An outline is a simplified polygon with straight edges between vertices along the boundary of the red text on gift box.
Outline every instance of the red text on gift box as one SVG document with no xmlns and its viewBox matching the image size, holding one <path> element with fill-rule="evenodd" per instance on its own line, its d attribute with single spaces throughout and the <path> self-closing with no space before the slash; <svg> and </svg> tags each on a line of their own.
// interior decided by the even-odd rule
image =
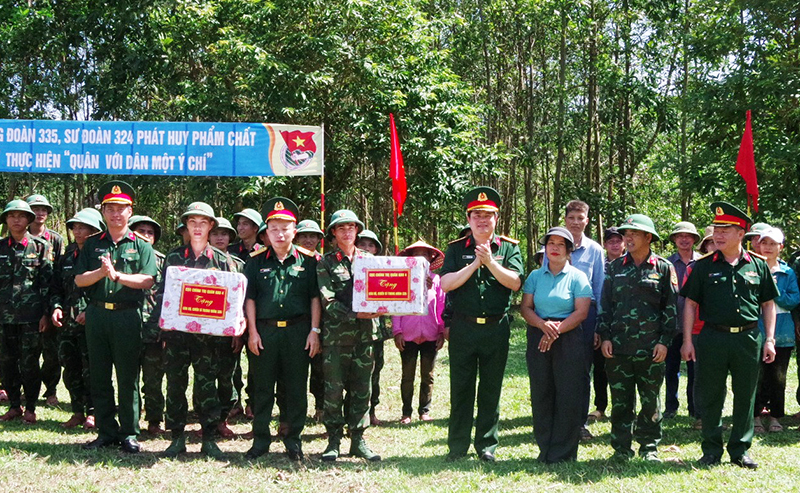
<svg viewBox="0 0 800 493">
<path fill-rule="evenodd" d="M 366 301 L 407 301 L 411 300 L 411 273 L 410 269 L 367 269 L 365 273 L 367 290 L 366 295 Z"/>
<path fill-rule="evenodd" d="M 227 299 L 228 287 L 211 286 L 199 284 L 189 284 L 183 283 L 181 289 L 181 295 L 179 309 L 179 315 L 215 319 L 225 319 L 227 310 Z"/>
</svg>

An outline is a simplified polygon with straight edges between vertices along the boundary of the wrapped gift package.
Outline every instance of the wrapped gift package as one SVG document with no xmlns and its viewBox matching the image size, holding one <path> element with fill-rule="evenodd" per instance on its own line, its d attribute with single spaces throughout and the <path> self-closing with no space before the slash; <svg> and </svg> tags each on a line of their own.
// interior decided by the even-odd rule
<svg viewBox="0 0 800 493">
<path fill-rule="evenodd" d="M 165 288 L 159 325 L 161 329 L 221 336 L 238 336 L 244 333 L 244 304 L 247 280 L 243 274 L 223 271 L 170 266 L 166 270 Z"/>
<path fill-rule="evenodd" d="M 398 257 L 377 256 L 373 257 L 356 257 L 353 263 L 353 312 L 379 313 L 389 315 L 426 315 L 428 310 L 426 280 L 429 270 L 429 262 L 423 257 Z"/>
</svg>

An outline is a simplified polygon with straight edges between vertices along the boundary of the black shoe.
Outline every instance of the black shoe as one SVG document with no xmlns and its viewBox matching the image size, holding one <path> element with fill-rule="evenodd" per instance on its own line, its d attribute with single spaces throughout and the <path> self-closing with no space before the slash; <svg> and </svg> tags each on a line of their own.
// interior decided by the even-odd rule
<svg viewBox="0 0 800 493">
<path fill-rule="evenodd" d="M 268 453 L 268 449 L 263 448 L 259 447 L 253 446 L 245 453 L 244 458 L 250 460 L 254 460 Z"/>
<path fill-rule="evenodd" d="M 480 460 L 486 462 L 495 462 L 496 458 L 494 454 L 490 452 L 485 452 L 480 455 Z"/>
<path fill-rule="evenodd" d="M 303 450 L 295 449 L 289 449 L 288 451 L 287 449 L 287 454 L 288 458 L 292 461 L 300 461 L 304 459 L 304 455 L 302 451 Z"/>
<path fill-rule="evenodd" d="M 119 444 L 119 441 L 116 439 L 104 437 L 99 437 L 94 440 L 83 445 L 82 448 L 85 450 L 94 450 L 114 446 Z"/>
<path fill-rule="evenodd" d="M 736 459 L 731 459 L 731 463 L 740 467 L 752 470 L 757 470 L 758 465 L 751 457 L 744 455 Z"/>
<path fill-rule="evenodd" d="M 580 430 L 580 440 L 583 441 L 587 441 L 593 439 L 594 437 L 591 432 L 587 429 L 585 425 L 583 425 Z"/>
<path fill-rule="evenodd" d="M 671 419 L 676 417 L 677 415 L 677 410 L 667 410 L 662 414 L 663 419 Z"/>
<path fill-rule="evenodd" d="M 121 445 L 121 449 L 125 452 L 132 454 L 140 453 L 140 445 L 138 441 L 134 438 L 126 438 Z"/>
<path fill-rule="evenodd" d="M 454 462 L 462 459 L 466 457 L 468 455 L 465 453 L 455 453 L 451 452 L 446 456 L 445 460 L 448 462 Z"/>
<path fill-rule="evenodd" d="M 721 463 L 720 457 L 706 454 L 701 457 L 698 461 L 698 465 L 708 466 L 712 466 L 717 465 Z"/>
</svg>

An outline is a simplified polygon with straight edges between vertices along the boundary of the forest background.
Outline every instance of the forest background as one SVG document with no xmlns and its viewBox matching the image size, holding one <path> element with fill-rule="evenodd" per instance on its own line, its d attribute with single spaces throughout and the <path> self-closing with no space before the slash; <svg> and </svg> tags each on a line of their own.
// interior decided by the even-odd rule
<svg viewBox="0 0 800 493">
<path fill-rule="evenodd" d="M 601 227 L 618 224 L 629 212 L 647 213 L 664 233 L 678 220 L 691 220 L 701 228 L 710 223 L 709 201 L 723 199 L 745 208 L 744 183 L 734 169 L 747 109 L 752 110 L 756 162 L 761 193 L 756 219 L 784 227 L 792 250 L 800 239 L 800 107 L 800 7 L 784 0 L 324 0 L 119 0 L 111 3 L 94 0 L 0 1 L 0 119 L 231 121 L 325 125 L 326 209 L 352 208 L 389 244 L 392 221 L 388 113 L 396 114 L 410 192 L 400 224 L 401 245 L 422 238 L 442 247 L 465 221 L 460 203 L 463 193 L 476 184 L 492 185 L 502 193 L 501 232 L 520 239 L 530 269 L 537 236 L 561 219 L 566 201 L 580 197 L 592 206 L 590 235 L 597 239 Z M 171 231 L 184 204 L 203 199 L 228 218 L 243 207 L 259 208 L 271 195 L 286 195 L 300 204 L 303 217 L 319 219 L 320 178 L 190 178 L 138 177 L 129 179 L 140 191 L 136 212 L 149 214 L 165 227 L 164 243 L 178 243 Z M 94 193 L 106 176 L 2 174 L 0 184 L 7 198 L 43 192 L 57 208 L 57 228 L 77 209 L 94 204 Z"/>
</svg>

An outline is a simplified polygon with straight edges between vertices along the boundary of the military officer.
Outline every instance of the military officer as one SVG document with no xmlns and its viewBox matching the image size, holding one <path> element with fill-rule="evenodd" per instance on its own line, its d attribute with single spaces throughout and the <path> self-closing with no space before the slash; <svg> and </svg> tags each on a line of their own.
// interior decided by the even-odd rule
<svg viewBox="0 0 800 493">
<path fill-rule="evenodd" d="M 498 441 L 499 403 L 503 377 L 508 354 L 510 321 L 507 313 L 510 306 L 512 293 L 520 289 L 524 267 L 517 241 L 495 234 L 501 198 L 497 191 L 489 187 L 477 187 L 466 193 L 463 203 L 472 234 L 454 241 L 448 247 L 441 273 L 441 286 L 449 295 L 453 311 L 449 334 L 450 350 L 451 411 L 448 436 L 449 461 L 466 456 L 469 446 L 476 395 L 476 379 L 481 380 L 478 387 L 474 447 L 481 460 L 493 462 Z"/>
<path fill-rule="evenodd" d="M 166 457 L 175 457 L 186 451 L 185 427 L 188 415 L 188 403 L 186 398 L 189 365 L 194 369 L 194 402 L 199 405 L 198 413 L 202 430 L 201 453 L 215 459 L 223 459 L 223 454 L 216 443 L 215 437 L 221 414 L 221 407 L 217 387 L 217 380 L 220 343 L 217 336 L 204 334 L 172 331 L 162 331 L 162 337 L 165 341 L 167 388 L 166 415 L 167 427 L 172 432 L 172 442 L 162 454 Z M 208 243 L 209 234 L 218 224 L 212 207 L 202 202 L 193 202 L 186 209 L 181 218 L 190 235 L 190 242 L 171 251 L 166 257 L 162 279 L 166 280 L 166 271 L 169 266 L 180 266 L 198 269 L 208 269 L 232 272 L 237 270 L 228 255 Z M 159 301 L 163 298 L 164 286 L 163 280 L 159 286 L 158 297 Z M 152 316 L 161 315 L 158 308 Z"/>
<path fill-rule="evenodd" d="M 155 283 L 146 293 L 142 313 L 143 324 L 142 337 L 143 352 L 141 365 L 142 379 L 142 392 L 144 400 L 145 419 L 148 423 L 147 433 L 154 435 L 162 433 L 161 424 L 164 418 L 165 399 L 162 388 L 165 372 L 165 365 L 163 343 L 160 338 L 160 331 L 157 318 L 152 318 L 151 314 L 155 308 L 157 287 L 161 281 L 161 275 L 165 259 L 165 255 L 154 248 L 158 272 Z M 129 219 L 129 227 L 143 237 L 154 246 L 159 241 L 162 231 L 160 224 L 148 216 L 134 215 Z"/>
<path fill-rule="evenodd" d="M 42 382 L 45 388 L 43 395 L 47 405 L 54 406 L 58 404 L 56 390 L 61 377 L 61 366 L 59 360 L 59 342 L 57 332 L 49 319 L 47 329 L 41 334 L 42 340 L 42 364 L 41 368 Z M 45 195 L 34 194 L 27 197 L 26 201 L 36 217 L 28 228 L 31 235 L 36 236 L 50 243 L 52 248 L 54 265 L 58 263 L 62 255 L 64 242 L 62 236 L 54 230 L 47 228 L 46 222 L 53 209 Z"/>
<path fill-rule="evenodd" d="M 100 212 L 93 208 L 84 208 L 67 221 L 67 227 L 72 233 L 75 242 L 68 245 L 65 253 L 56 264 L 51 292 L 51 321 L 57 329 L 59 344 L 59 356 L 63 369 L 64 383 L 69 393 L 73 415 L 62 426 L 69 429 L 82 425 L 87 429 L 95 428 L 94 412 L 90 392 L 89 357 L 85 329 L 85 322 L 87 301 L 84 289 L 77 287 L 74 282 L 75 268 L 80 252 L 89 237 L 105 228 Z"/>
<path fill-rule="evenodd" d="M 337 239 L 337 247 L 323 256 L 317 267 L 317 275 L 324 312 L 323 337 L 323 350 L 325 382 L 324 422 L 328 435 L 328 444 L 322 456 L 322 461 L 335 461 L 338 457 L 344 425 L 348 424 L 351 440 L 350 454 L 371 461 L 378 461 L 382 458 L 369 448 L 363 438 L 363 433 L 369 425 L 369 416 L 372 368 L 374 364 L 373 353 L 373 343 L 378 337 L 377 319 L 379 314 L 352 311 L 353 278 L 352 263 L 357 257 L 370 256 L 368 252 L 358 249 L 355 245 L 357 234 L 365 228 L 353 211 L 344 209 L 334 212 L 328 230 Z M 345 417 L 343 410 L 345 389 L 347 389 L 349 406 Z"/>
<path fill-rule="evenodd" d="M 677 277 L 671 263 L 651 251 L 651 243 L 659 238 L 651 218 L 641 214 L 633 214 L 617 230 L 623 233 L 627 254 L 609 264 L 602 291 L 598 333 L 601 339 L 601 350 L 606 359 L 606 370 L 612 395 L 611 440 L 615 458 L 626 460 L 632 456 L 631 443 L 634 436 L 640 445 L 638 454 L 646 460 L 658 462 L 657 445 L 661 438 L 661 423 L 660 390 L 664 377 L 666 353 L 677 331 Z M 637 391 L 641 409 L 634 427 L 634 416 Z"/>
<path fill-rule="evenodd" d="M 248 284 L 246 307 L 248 323 L 248 348 L 251 354 L 254 421 L 253 426 L 254 442 L 246 457 L 254 459 L 268 452 L 271 441 L 269 426 L 275 397 L 274 391 L 276 382 L 281 381 L 284 394 L 284 410 L 287 428 L 283 441 L 289 458 L 296 461 L 303 458 L 300 436 L 304 426 L 307 407 L 306 382 L 308 378 L 309 359 L 320 351 L 319 341 L 321 308 L 316 272 L 317 261 L 313 252 L 292 244 L 296 230 L 297 206 L 289 198 L 277 197 L 266 202 L 263 210 L 270 246 L 252 254 L 245 268 Z"/>
<path fill-rule="evenodd" d="M 156 258 L 149 242 L 129 229 L 128 222 L 133 212 L 132 205 L 135 199 L 135 191 L 127 182 L 111 180 L 100 187 L 98 194 L 107 230 L 88 238 L 78 257 L 75 280 L 76 285 L 86 289 L 88 301 L 86 312 L 86 333 L 89 356 L 92 401 L 94 405 L 98 437 L 84 446 L 87 450 L 112 446 L 120 443 L 124 452 L 138 453 L 140 448 L 137 438 L 139 431 L 139 370 L 142 341 L 142 308 L 145 294 L 153 285 L 157 270 Z M 119 421 L 115 419 L 115 395 L 111 372 L 116 373 Z"/>
<path fill-rule="evenodd" d="M 686 297 L 683 318 L 683 335 L 682 358 L 687 361 L 694 361 L 696 355 L 701 362 L 695 375 L 702 419 L 702 454 L 700 465 L 715 465 L 720 462 L 723 450 L 721 415 L 727 391 L 726 379 L 730 372 L 733 397 L 733 422 L 727 449 L 733 464 L 750 469 L 757 469 L 757 464 L 748 454 L 754 431 L 754 404 L 759 372 L 759 352 L 764 362 L 771 363 L 775 357 L 775 333 L 776 311 L 774 300 L 778 295 L 778 290 L 767 263 L 760 256 L 742 249 L 742 240 L 751 222 L 749 216 L 729 203 L 717 202 L 711 204 L 714 220 L 713 240 L 717 250 L 702 257 L 695 262 L 681 291 L 681 295 Z M 704 326 L 697 339 L 696 349 L 692 341 L 692 330 L 698 305 L 700 319 L 704 321 Z M 759 312 L 763 317 L 766 339 L 762 337 L 758 327 Z"/>
<path fill-rule="evenodd" d="M 25 424 L 36 424 L 35 408 L 41 385 L 39 359 L 42 349 L 41 333 L 48 325 L 47 311 L 53 272 L 51 247 L 49 243 L 30 234 L 27 229 L 36 216 L 24 200 L 11 200 L 0 215 L 0 224 L 5 224 L 9 233 L 8 237 L 0 239 L 0 370 L 4 387 L 8 394 L 10 409 L 0 417 L 0 421 L 9 421 L 21 416 Z M 24 414 L 21 405 L 21 388 L 24 389 L 26 399 Z"/>
</svg>

